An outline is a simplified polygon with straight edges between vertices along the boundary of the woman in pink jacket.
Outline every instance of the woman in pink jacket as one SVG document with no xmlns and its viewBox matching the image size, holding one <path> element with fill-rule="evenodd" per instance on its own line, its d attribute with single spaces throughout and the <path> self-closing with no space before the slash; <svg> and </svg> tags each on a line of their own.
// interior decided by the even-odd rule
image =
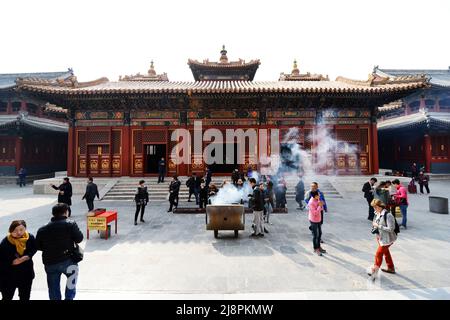
<svg viewBox="0 0 450 320">
<path fill-rule="evenodd" d="M 321 238 L 322 234 L 321 225 L 321 213 L 323 209 L 323 204 L 320 200 L 320 195 L 318 191 L 311 191 L 311 197 L 308 204 L 309 212 L 309 219 L 311 226 L 311 230 L 313 233 L 313 245 L 314 251 L 318 256 L 322 256 L 322 254 L 327 252 L 321 246 Z"/>
<path fill-rule="evenodd" d="M 407 228 L 407 209 L 409 204 L 408 201 L 407 189 L 400 183 L 399 179 L 396 179 L 392 181 L 392 183 L 397 189 L 397 193 L 394 195 L 396 203 L 400 208 L 400 209 L 402 216 L 402 221 L 401 226 L 403 226 L 406 230 Z"/>
</svg>

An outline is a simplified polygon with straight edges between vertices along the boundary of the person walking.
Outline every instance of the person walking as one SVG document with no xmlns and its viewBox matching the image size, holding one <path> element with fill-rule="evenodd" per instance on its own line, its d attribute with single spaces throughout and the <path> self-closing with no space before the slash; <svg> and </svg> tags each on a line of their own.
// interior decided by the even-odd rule
<svg viewBox="0 0 450 320">
<path fill-rule="evenodd" d="M 423 194 L 424 194 L 423 190 L 424 186 L 428 194 L 430 193 L 429 184 L 429 176 L 427 175 L 422 171 L 420 171 L 418 178 L 418 180 L 420 188 L 420 193 Z"/>
<path fill-rule="evenodd" d="M 21 187 L 25 187 L 26 185 L 26 181 L 27 171 L 24 167 L 20 168 L 19 173 L 18 171 L 19 185 Z"/>
<path fill-rule="evenodd" d="M 253 190 L 253 194 L 249 195 L 250 199 L 249 207 L 253 210 L 254 218 L 253 222 L 254 226 L 254 231 L 251 235 L 251 237 L 264 237 L 264 222 L 263 218 L 264 204 L 264 200 L 262 192 L 259 185 L 256 184 L 256 179 L 250 177 L 249 182 Z"/>
<path fill-rule="evenodd" d="M 58 200 L 57 198 L 58 203 L 64 203 L 68 205 L 68 217 L 72 216 L 71 215 L 71 210 L 72 200 L 71 202 L 72 194 L 72 186 L 70 182 L 68 177 L 65 177 L 62 184 L 57 187 L 53 184 L 50 184 L 52 188 L 59 191 L 58 196 Z"/>
<path fill-rule="evenodd" d="M 26 222 L 22 220 L 15 220 L 10 225 L 8 235 L 0 242 L 0 289 L 3 300 L 12 300 L 14 296 L 16 289 L 18 289 L 19 299 L 23 301 L 29 300 L 33 281 L 35 277 L 33 263 L 32 259 L 37 250 L 36 245 L 36 241 L 33 235 L 28 232 Z"/>
<path fill-rule="evenodd" d="M 189 191 L 188 202 L 191 202 L 191 197 L 194 193 L 196 200 L 197 205 L 198 203 L 197 195 L 195 193 L 195 185 L 196 173 L 192 173 L 191 177 L 186 181 L 186 186 L 188 187 Z"/>
<path fill-rule="evenodd" d="M 208 203 L 208 186 L 207 188 L 204 181 L 202 181 L 201 184 L 199 194 L 199 208 L 206 208 L 206 206 Z"/>
<path fill-rule="evenodd" d="M 400 183 L 399 179 L 396 179 L 391 182 L 397 188 L 397 192 L 394 197 L 394 198 L 396 205 L 400 207 L 400 209 L 402 216 L 402 221 L 401 226 L 405 229 L 407 229 L 407 211 L 409 203 L 408 202 L 408 197 L 406 188 Z"/>
<path fill-rule="evenodd" d="M 303 179 L 301 176 L 296 186 L 296 202 L 297 202 L 299 206 L 297 209 L 299 210 L 303 210 L 304 208 L 304 204 L 303 204 L 305 197 L 305 188 L 304 184 Z"/>
<path fill-rule="evenodd" d="M 166 163 L 164 157 L 162 157 L 160 161 L 158 163 L 158 184 L 164 182 L 164 180 L 166 173 Z"/>
<path fill-rule="evenodd" d="M 378 199 L 374 199 L 371 204 L 374 208 L 375 215 L 373 223 L 372 234 L 376 235 L 378 246 L 375 256 L 375 262 L 368 273 L 374 280 L 382 264 L 384 256 L 387 265 L 387 269 L 381 269 L 384 272 L 395 274 L 395 267 L 389 249 L 391 245 L 397 240 L 396 226 L 396 222 L 393 215 L 385 209 L 386 205 Z"/>
<path fill-rule="evenodd" d="M 85 198 L 88 208 L 88 210 L 91 211 L 94 209 L 94 200 L 96 196 L 98 200 L 99 198 L 99 194 L 97 185 L 93 182 L 93 178 L 89 176 L 88 181 L 85 193 L 82 198 L 83 201 Z"/>
<path fill-rule="evenodd" d="M 168 211 L 166 212 L 172 212 L 174 206 L 176 209 L 178 206 L 179 192 L 181 184 L 181 183 L 176 175 L 174 175 L 172 180 L 169 186 L 169 200 L 170 206 Z"/>
<path fill-rule="evenodd" d="M 275 207 L 274 201 L 274 197 L 273 182 L 269 180 L 266 184 L 264 196 L 266 213 L 266 222 L 271 225 L 270 220 L 269 222 L 270 215 Z"/>
<path fill-rule="evenodd" d="M 207 165 L 205 175 L 205 183 L 208 188 L 212 180 L 212 174 L 211 170 Z"/>
<path fill-rule="evenodd" d="M 362 192 L 364 193 L 364 197 L 366 200 L 368 204 L 369 211 L 367 220 L 373 221 L 374 215 L 374 211 L 372 205 L 371 207 L 371 203 L 374 198 L 374 186 L 377 181 L 376 177 L 372 177 L 369 181 L 364 184 L 362 188 Z"/>
<path fill-rule="evenodd" d="M 147 188 L 145 185 L 145 181 L 140 179 L 138 188 L 137 189 L 134 200 L 135 200 L 136 204 L 136 208 L 134 221 L 134 225 L 137 225 L 137 221 L 139 213 L 140 211 L 140 222 L 146 222 L 143 218 L 145 210 L 145 208 L 149 201 L 149 196 Z"/>
<path fill-rule="evenodd" d="M 74 300 L 76 293 L 76 284 L 78 276 L 78 263 L 75 254 L 77 245 L 83 241 L 83 235 L 75 221 L 67 219 L 68 206 L 63 203 L 59 203 L 52 207 L 52 213 L 53 217 L 49 223 L 38 230 L 36 237 L 37 249 L 42 251 L 42 258 L 47 276 L 48 291 L 50 300 L 61 300 L 61 292 L 60 283 L 61 275 L 64 274 L 67 278 L 65 293 L 65 300 Z"/>
<path fill-rule="evenodd" d="M 310 191 L 310 198 L 308 204 L 308 216 L 310 223 L 310 229 L 313 234 L 313 247 L 314 251 L 318 256 L 322 256 L 322 254 L 327 252 L 321 246 L 322 229 L 321 226 L 323 207 L 324 205 L 320 199 L 320 195 L 318 191 Z"/>
</svg>

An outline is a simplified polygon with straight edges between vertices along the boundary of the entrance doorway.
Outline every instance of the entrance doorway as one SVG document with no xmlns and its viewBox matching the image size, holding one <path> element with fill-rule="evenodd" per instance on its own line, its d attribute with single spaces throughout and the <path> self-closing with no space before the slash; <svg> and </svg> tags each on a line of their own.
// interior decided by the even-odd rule
<svg viewBox="0 0 450 320">
<path fill-rule="evenodd" d="M 227 144 L 222 144 L 223 150 L 223 156 L 222 163 L 214 163 L 208 166 L 211 170 L 211 172 L 217 174 L 217 173 L 224 174 L 231 174 L 234 169 L 239 168 L 238 159 L 238 145 L 233 143 L 231 148 L 235 149 L 234 150 L 234 155 L 229 154 L 228 156 L 227 153 Z M 216 149 L 214 149 L 211 154 L 214 158 Z M 221 146 L 217 146 L 218 149 Z"/>
<path fill-rule="evenodd" d="M 158 172 L 158 163 L 161 159 L 162 157 L 166 158 L 166 145 L 164 144 L 152 144 L 150 145 L 144 145 L 145 169 L 145 173 L 148 174 L 157 174 Z"/>
</svg>

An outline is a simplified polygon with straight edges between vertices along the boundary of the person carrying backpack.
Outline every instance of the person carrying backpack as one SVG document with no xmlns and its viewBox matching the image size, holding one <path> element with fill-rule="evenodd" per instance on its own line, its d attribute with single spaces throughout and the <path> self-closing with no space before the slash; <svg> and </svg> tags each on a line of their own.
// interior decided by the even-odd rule
<svg viewBox="0 0 450 320">
<path fill-rule="evenodd" d="M 395 274 L 395 268 L 393 260 L 389 250 L 390 246 L 396 241 L 399 231 L 399 227 L 393 215 L 385 209 L 386 205 L 378 199 L 374 199 L 371 204 L 374 207 L 375 215 L 373 222 L 372 234 L 376 235 L 378 246 L 375 256 L 375 262 L 368 274 L 374 279 L 382 265 L 384 255 L 387 267 L 388 268 L 380 270 L 387 273 Z"/>
</svg>

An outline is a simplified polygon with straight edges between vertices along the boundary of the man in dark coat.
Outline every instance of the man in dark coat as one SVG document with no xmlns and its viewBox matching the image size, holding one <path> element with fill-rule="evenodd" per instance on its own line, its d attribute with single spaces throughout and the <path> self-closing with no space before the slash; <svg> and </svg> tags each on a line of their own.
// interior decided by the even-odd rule
<svg viewBox="0 0 450 320">
<path fill-rule="evenodd" d="M 50 300 L 61 300 L 60 278 L 63 273 L 67 278 L 67 282 L 65 292 L 65 300 L 72 300 L 75 298 L 76 290 L 75 286 L 78 275 L 78 264 L 71 258 L 76 244 L 82 243 L 83 235 L 75 221 L 67 220 L 67 204 L 59 203 L 52 208 L 52 213 L 53 217 L 49 223 L 38 230 L 36 237 L 37 249 L 42 251 L 42 258 L 46 273 Z"/>
<path fill-rule="evenodd" d="M 192 173 L 192 175 L 186 182 L 186 186 L 188 187 L 189 191 L 188 202 L 191 202 L 191 197 L 194 193 L 194 195 L 196 199 L 196 204 L 198 204 L 198 194 L 196 194 L 195 190 L 196 184 L 195 186 L 196 177 L 196 173 Z"/>
<path fill-rule="evenodd" d="M 205 183 L 206 187 L 210 187 L 209 186 L 212 180 L 212 173 L 210 168 L 208 167 L 206 167 L 205 178 Z"/>
<path fill-rule="evenodd" d="M 25 186 L 26 186 L 26 182 L 27 170 L 25 168 L 21 168 L 18 173 L 19 181 L 19 185 L 20 187 Z"/>
<path fill-rule="evenodd" d="M 255 227 L 254 232 L 250 235 L 253 237 L 264 237 L 264 221 L 263 217 L 264 205 L 264 199 L 263 192 L 260 188 L 260 186 L 256 184 L 256 180 L 253 178 L 249 178 L 250 184 L 254 192 L 249 196 L 249 207 L 253 210 L 254 218 L 253 223 Z"/>
<path fill-rule="evenodd" d="M 369 207 L 369 209 L 368 220 L 373 221 L 374 217 L 374 209 L 371 205 L 371 203 L 374 198 L 374 186 L 377 181 L 378 180 L 374 177 L 373 176 L 370 180 L 363 185 L 362 191 L 364 194 L 364 199 L 365 197 Z"/>
<path fill-rule="evenodd" d="M 206 187 L 205 182 L 201 182 L 201 184 L 199 192 L 199 208 L 206 208 L 206 206 L 208 203 L 208 187 Z"/>
<path fill-rule="evenodd" d="M 136 209 L 135 214 L 134 225 L 137 225 L 137 221 L 139 213 L 140 212 L 141 213 L 140 218 L 140 222 L 146 222 L 143 218 L 145 212 L 145 208 L 149 201 L 149 196 L 147 188 L 145 185 L 145 181 L 140 179 L 139 184 L 135 195 Z"/>
<path fill-rule="evenodd" d="M 164 182 L 164 178 L 166 173 L 166 163 L 164 157 L 162 157 L 160 161 L 158 163 L 158 183 Z"/>
<path fill-rule="evenodd" d="M 296 186 L 296 201 L 299 205 L 299 210 L 303 210 L 304 208 L 304 204 L 303 204 L 305 196 L 305 188 L 304 183 L 302 177 L 300 177 L 300 179 Z"/>
<path fill-rule="evenodd" d="M 82 200 L 85 199 L 88 207 L 89 211 L 92 211 L 94 208 L 94 200 L 96 196 L 99 200 L 99 194 L 98 190 L 97 185 L 93 183 L 93 178 L 91 177 L 88 178 L 88 183 L 86 189 L 86 191 L 83 197 L 82 196 Z"/>
<path fill-rule="evenodd" d="M 240 174 L 238 169 L 237 168 L 232 172 L 232 176 L 231 174 L 232 181 L 235 186 L 237 186 L 238 181 L 240 178 Z"/>
<path fill-rule="evenodd" d="M 181 182 L 179 181 L 177 176 L 175 175 L 169 186 L 169 197 L 170 207 L 168 211 L 166 212 L 172 212 L 173 207 L 177 208 L 178 204 L 179 192 L 181 184 Z"/>
<path fill-rule="evenodd" d="M 58 197 L 58 203 L 64 203 L 68 205 L 68 217 L 72 216 L 71 215 L 71 210 L 70 206 L 72 205 L 71 196 L 72 198 L 72 186 L 70 182 L 68 177 L 65 177 L 62 184 L 58 187 L 57 187 L 53 184 L 51 184 L 51 187 L 56 190 L 59 190 Z"/>
<path fill-rule="evenodd" d="M 286 196 L 287 189 L 285 181 L 283 179 L 279 181 L 275 189 L 276 208 L 285 208 L 287 203 Z"/>
</svg>

